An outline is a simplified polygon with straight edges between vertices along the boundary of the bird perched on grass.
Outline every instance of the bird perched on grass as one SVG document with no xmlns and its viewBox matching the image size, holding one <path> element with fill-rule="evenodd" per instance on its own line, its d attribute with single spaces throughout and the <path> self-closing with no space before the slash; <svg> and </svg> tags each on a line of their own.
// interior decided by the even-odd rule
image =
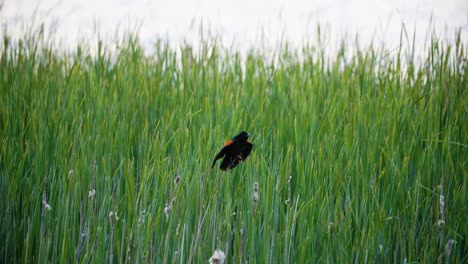
<svg viewBox="0 0 468 264">
<path fill-rule="evenodd" d="M 217 160 L 224 157 L 219 169 L 224 170 L 231 169 L 237 166 L 240 162 L 245 160 L 249 155 L 252 149 L 253 145 L 248 139 L 251 136 L 246 132 L 244 131 L 242 132 L 226 142 L 223 147 L 218 153 L 214 159 L 213 163 L 211 167 L 212 168 L 214 167 Z"/>
</svg>

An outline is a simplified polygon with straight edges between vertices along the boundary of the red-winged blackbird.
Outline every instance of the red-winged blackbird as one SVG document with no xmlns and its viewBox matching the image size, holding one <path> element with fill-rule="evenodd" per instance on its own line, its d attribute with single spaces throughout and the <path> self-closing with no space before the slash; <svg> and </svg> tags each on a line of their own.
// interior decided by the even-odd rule
<svg viewBox="0 0 468 264">
<path fill-rule="evenodd" d="M 231 169 L 237 166 L 241 161 L 245 161 L 251 151 L 253 146 L 251 142 L 248 140 L 249 136 L 248 132 L 243 131 L 232 139 L 227 141 L 219 152 L 214 159 L 213 163 L 211 168 L 213 168 L 217 160 L 224 157 L 219 169 L 224 170 Z"/>
</svg>

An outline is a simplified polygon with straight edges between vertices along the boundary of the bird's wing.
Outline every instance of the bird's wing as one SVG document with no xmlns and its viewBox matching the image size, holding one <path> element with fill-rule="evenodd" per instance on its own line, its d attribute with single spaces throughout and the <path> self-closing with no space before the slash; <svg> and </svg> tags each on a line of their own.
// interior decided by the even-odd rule
<svg viewBox="0 0 468 264">
<path fill-rule="evenodd" d="M 220 166 L 220 169 L 223 170 L 232 169 L 230 168 L 236 167 L 233 164 L 233 157 L 229 155 L 226 155 L 223 160 Z"/>
<path fill-rule="evenodd" d="M 224 143 L 224 147 L 230 146 L 235 143 L 234 142 L 233 140 L 229 140 Z"/>
<path fill-rule="evenodd" d="M 252 150 L 253 144 L 247 141 L 242 147 L 239 154 L 238 155 L 234 157 L 230 157 L 226 156 L 224 159 L 222 165 L 221 163 L 221 168 L 225 170 L 226 169 L 231 169 L 237 166 L 240 162 L 241 161 L 245 161 L 245 160 Z"/>
<path fill-rule="evenodd" d="M 247 141 L 244 145 L 241 151 L 240 156 L 241 159 L 244 160 L 248 157 L 251 152 L 252 148 L 253 148 L 253 144 L 251 142 Z"/>
<path fill-rule="evenodd" d="M 234 144 L 234 142 L 233 140 L 229 140 L 225 142 L 223 147 L 218 153 L 215 157 L 212 165 L 211 168 L 213 168 L 217 160 L 223 157 L 227 151 L 228 147 L 229 147 Z"/>
</svg>

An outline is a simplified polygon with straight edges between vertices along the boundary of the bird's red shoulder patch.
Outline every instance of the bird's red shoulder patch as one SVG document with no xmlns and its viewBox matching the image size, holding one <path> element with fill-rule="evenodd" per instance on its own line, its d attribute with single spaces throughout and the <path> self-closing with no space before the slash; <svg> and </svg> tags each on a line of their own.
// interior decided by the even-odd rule
<svg viewBox="0 0 468 264">
<path fill-rule="evenodd" d="M 232 145 L 234 142 L 233 140 L 229 140 L 224 143 L 224 147 Z"/>
</svg>

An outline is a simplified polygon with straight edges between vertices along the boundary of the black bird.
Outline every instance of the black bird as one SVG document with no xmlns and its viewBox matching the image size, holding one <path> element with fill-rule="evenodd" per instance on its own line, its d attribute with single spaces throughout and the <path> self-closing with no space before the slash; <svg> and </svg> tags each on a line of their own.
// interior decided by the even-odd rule
<svg viewBox="0 0 468 264">
<path fill-rule="evenodd" d="M 237 166 L 241 161 L 245 161 L 252 149 L 253 145 L 248 139 L 250 135 L 244 131 L 242 132 L 226 142 L 223 147 L 218 153 L 214 159 L 211 169 L 214 167 L 217 160 L 224 157 L 219 169 L 224 170 L 231 169 Z"/>
</svg>

